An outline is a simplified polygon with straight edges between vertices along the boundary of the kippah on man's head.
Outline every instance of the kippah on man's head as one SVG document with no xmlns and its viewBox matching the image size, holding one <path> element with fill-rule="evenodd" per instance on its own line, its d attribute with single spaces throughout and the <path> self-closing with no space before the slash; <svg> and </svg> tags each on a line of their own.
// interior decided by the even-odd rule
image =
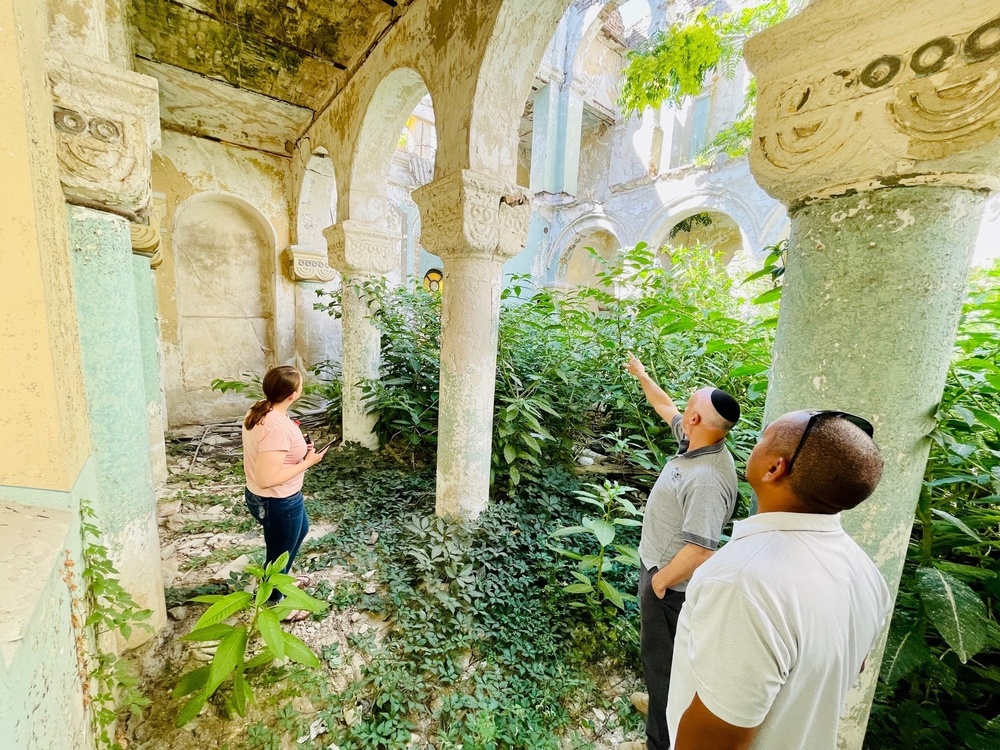
<svg viewBox="0 0 1000 750">
<path fill-rule="evenodd" d="M 741 413 L 740 406 L 734 397 L 725 391 L 717 388 L 714 388 L 711 394 L 711 402 L 716 411 L 722 418 L 731 423 L 735 424 L 740 419 Z"/>
</svg>

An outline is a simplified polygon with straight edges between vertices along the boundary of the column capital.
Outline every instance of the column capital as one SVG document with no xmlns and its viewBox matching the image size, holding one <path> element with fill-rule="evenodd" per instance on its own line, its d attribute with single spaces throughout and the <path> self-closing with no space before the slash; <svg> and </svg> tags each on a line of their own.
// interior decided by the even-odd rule
<svg viewBox="0 0 1000 750">
<path fill-rule="evenodd" d="M 292 262 L 292 276 L 295 281 L 303 281 L 330 282 L 336 275 L 337 271 L 328 264 L 328 253 L 301 245 L 290 245 L 289 252 Z"/>
<path fill-rule="evenodd" d="M 119 214 L 131 219 L 148 211 L 151 198 L 150 166 L 152 151 L 160 144 L 158 87 L 156 79 L 125 70 L 107 62 L 85 57 L 69 58 L 57 51 L 48 56 L 48 77 L 53 100 L 60 178 L 67 201 Z"/>
<path fill-rule="evenodd" d="M 146 219 L 130 223 L 131 245 L 133 254 L 147 257 L 153 270 L 157 269 L 162 264 L 161 239 L 161 229 L 162 205 L 154 199 Z"/>
<path fill-rule="evenodd" d="M 525 188 L 505 182 L 493 176 L 467 170 L 461 170 L 434 181 L 414 191 L 412 197 L 420 208 L 422 217 L 421 244 L 431 252 L 442 257 L 483 256 L 503 262 L 523 251 L 531 210 L 531 194 Z"/>
<path fill-rule="evenodd" d="M 873 13 L 870 0 L 816 0 L 799 14 L 750 39 L 745 48 L 746 60 L 758 80 L 759 91 L 750 158 L 752 173 L 764 189 L 793 209 L 817 199 L 903 185 L 943 185 L 989 190 L 1000 189 L 1000 20 L 994 0 L 965 0 L 948 4 L 933 0 L 884 0 Z"/>
<path fill-rule="evenodd" d="M 347 220 L 323 229 L 323 234 L 328 243 L 328 259 L 330 267 L 348 275 L 366 275 L 387 273 L 397 267 L 399 260 L 398 238 L 386 230 L 364 222 Z"/>
</svg>

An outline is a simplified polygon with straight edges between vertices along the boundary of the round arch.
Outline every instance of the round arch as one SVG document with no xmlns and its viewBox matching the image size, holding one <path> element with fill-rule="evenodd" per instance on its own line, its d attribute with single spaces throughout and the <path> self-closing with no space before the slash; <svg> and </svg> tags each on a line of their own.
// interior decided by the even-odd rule
<svg viewBox="0 0 1000 750">
<path fill-rule="evenodd" d="M 761 231 L 752 205 L 736 193 L 729 191 L 710 192 L 704 191 L 679 197 L 665 204 L 648 219 L 640 234 L 653 247 L 660 247 L 668 243 L 670 231 L 681 221 L 701 212 L 715 212 L 727 215 L 739 227 L 744 251 L 756 254 L 761 250 Z"/>
<path fill-rule="evenodd" d="M 376 88 L 364 109 L 365 114 L 355 143 L 350 170 L 350 185 L 348 199 L 338 201 L 338 216 L 342 219 L 349 219 L 381 224 L 386 211 L 388 178 L 391 161 L 398 145 L 401 131 L 409 117 L 421 99 L 429 93 L 427 85 L 419 73 L 411 68 L 402 67 L 395 69 L 383 78 Z"/>
<path fill-rule="evenodd" d="M 597 281 L 596 275 L 601 269 L 601 261 L 592 254 L 591 249 L 604 261 L 611 261 L 618 255 L 622 246 L 618 238 L 610 229 L 596 226 L 588 228 L 585 232 L 576 235 L 559 260 L 555 276 L 555 283 L 572 287 L 583 286 L 595 286 Z"/>
<path fill-rule="evenodd" d="M 591 235 L 601 231 L 613 237 L 619 248 L 623 247 L 629 236 L 627 228 L 623 222 L 614 215 L 606 213 L 589 213 L 575 219 L 564 227 L 551 243 L 544 258 L 544 267 L 552 274 L 558 274 L 559 267 L 567 262 L 568 254 L 574 249 L 578 237 Z"/>
</svg>

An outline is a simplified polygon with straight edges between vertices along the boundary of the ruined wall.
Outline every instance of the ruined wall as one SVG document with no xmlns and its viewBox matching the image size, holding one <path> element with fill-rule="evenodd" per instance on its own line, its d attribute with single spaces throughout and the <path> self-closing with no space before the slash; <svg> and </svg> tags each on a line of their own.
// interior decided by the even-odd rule
<svg viewBox="0 0 1000 750">
<path fill-rule="evenodd" d="M 295 360 L 295 290 L 288 270 L 289 208 L 286 189 L 290 160 L 165 130 L 162 149 L 155 154 L 153 165 L 153 188 L 164 196 L 163 264 L 156 274 L 164 363 L 164 382 L 170 426 L 236 419 L 246 410 L 243 396 L 211 392 L 210 383 L 213 378 L 237 378 L 247 369 L 262 374 L 267 367 Z"/>
<path fill-rule="evenodd" d="M 610 197 L 610 186 L 608 178 L 611 165 L 611 152 L 615 128 L 604 121 L 585 113 L 581 137 L 578 184 L 578 197 L 583 200 L 604 201 Z"/>
</svg>

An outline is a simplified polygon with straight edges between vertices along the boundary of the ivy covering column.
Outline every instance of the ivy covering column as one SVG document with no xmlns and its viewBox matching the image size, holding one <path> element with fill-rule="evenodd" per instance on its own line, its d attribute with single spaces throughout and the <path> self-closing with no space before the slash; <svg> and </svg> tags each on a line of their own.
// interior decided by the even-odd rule
<svg viewBox="0 0 1000 750">
<path fill-rule="evenodd" d="M 882 483 L 871 500 L 845 515 L 844 526 L 875 560 L 894 592 L 898 588 L 929 448 L 929 438 L 950 359 L 971 257 L 986 195 L 1000 184 L 1000 101 L 996 82 L 1000 73 L 1000 18 L 993 0 L 941 3 L 930 0 L 897 0 L 881 3 L 875 13 L 867 0 L 817 0 L 801 13 L 750 40 L 745 52 L 760 88 L 750 165 L 759 184 L 788 207 L 792 225 L 765 420 L 794 409 L 828 408 L 852 411 L 871 419 L 886 464 Z M 861 749 L 881 655 L 870 657 L 858 688 L 849 698 L 839 748 Z"/>
<path fill-rule="evenodd" d="M 428 251 L 441 257 L 444 263 L 436 503 L 437 514 L 474 519 L 487 507 L 489 495 L 499 313 L 503 263 L 522 250 L 530 213 L 529 194 L 523 188 L 506 184 L 494 177 L 466 170 L 447 175 L 413 192 L 413 198 L 422 211 L 422 243 Z"/>
<path fill-rule="evenodd" d="M 374 431 L 376 416 L 368 413 L 362 398 L 361 381 L 378 378 L 381 355 L 380 333 L 371 320 L 367 302 L 358 294 L 358 288 L 364 281 L 389 272 L 398 261 L 398 240 L 385 230 L 362 222 L 348 220 L 327 228 L 324 233 L 329 245 L 329 265 L 342 274 L 342 425 L 344 442 L 357 442 L 370 449 L 378 449 L 378 438 Z"/>
</svg>

